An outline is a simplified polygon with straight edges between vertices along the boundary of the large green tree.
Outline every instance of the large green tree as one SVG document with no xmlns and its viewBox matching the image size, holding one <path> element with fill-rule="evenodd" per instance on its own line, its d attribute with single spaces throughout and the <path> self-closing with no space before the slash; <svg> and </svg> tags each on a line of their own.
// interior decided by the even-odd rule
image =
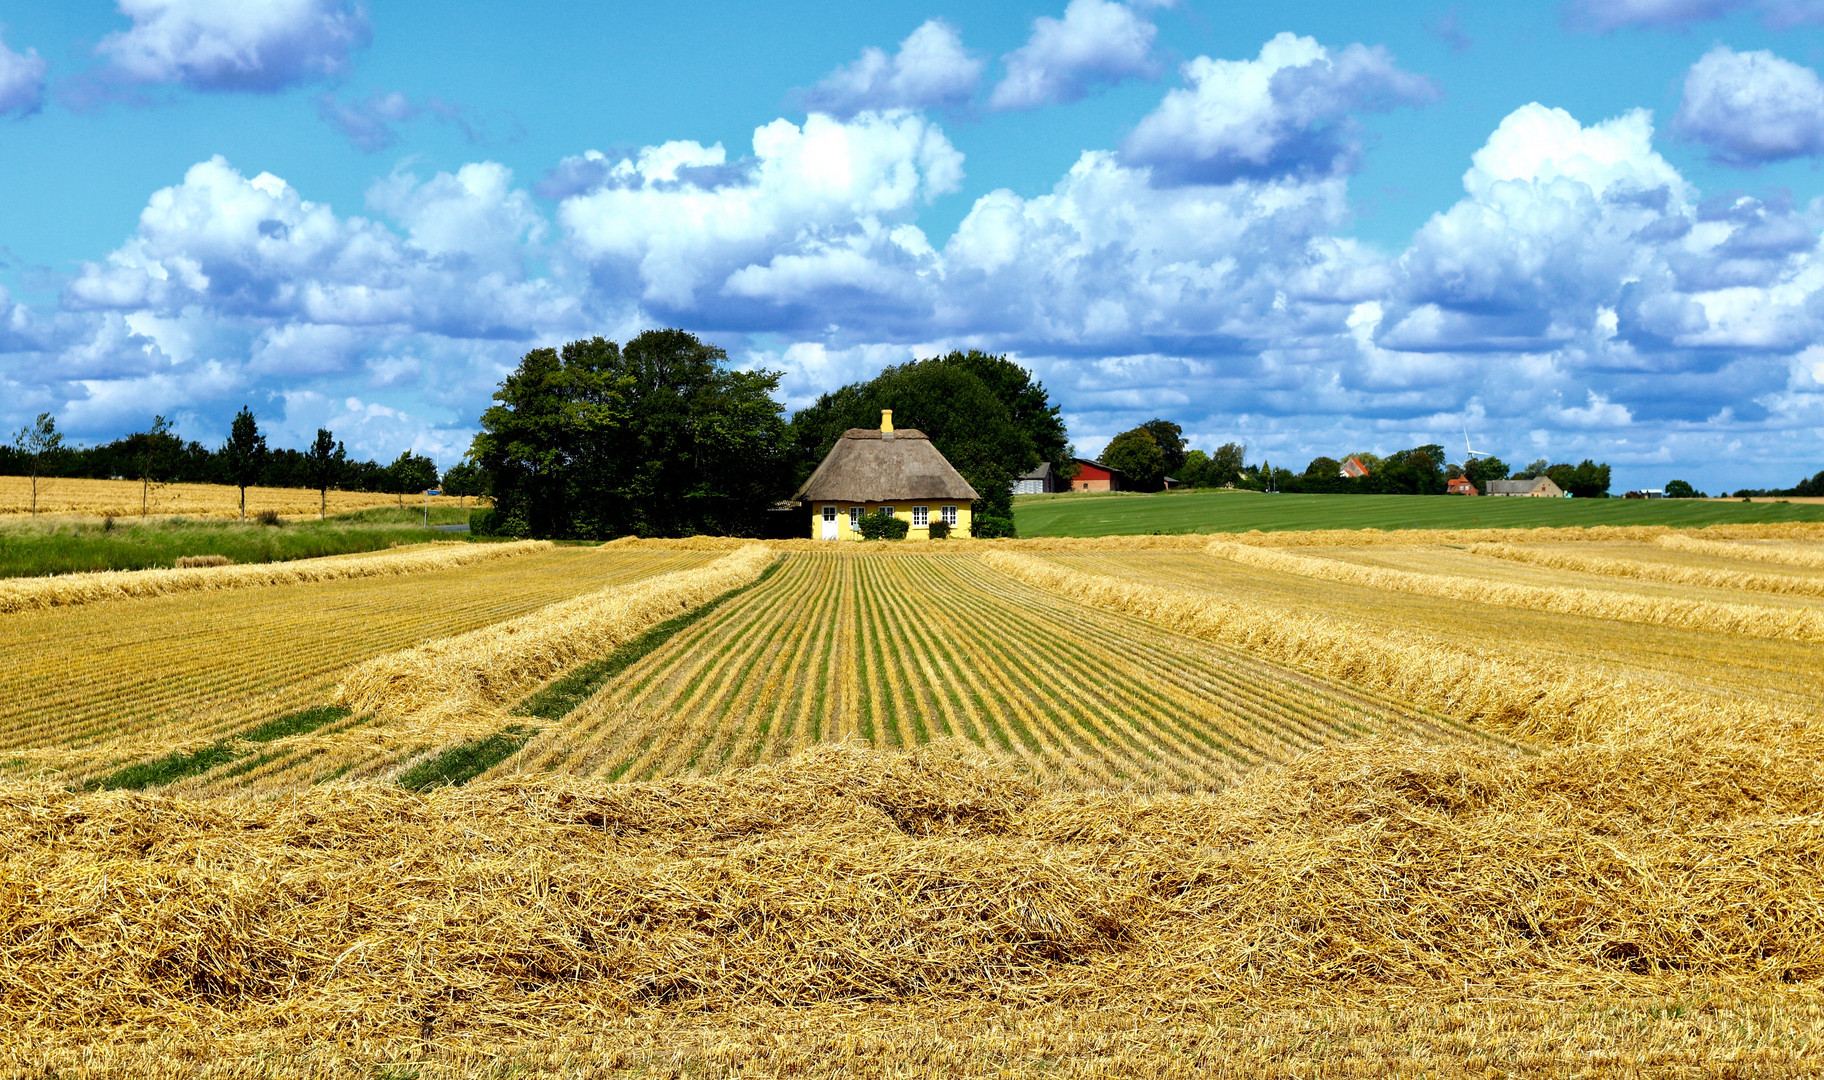
<svg viewBox="0 0 1824 1080">
<path fill-rule="evenodd" d="M 494 395 L 497 404 L 484 412 L 471 455 L 483 470 L 496 504 L 483 526 L 512 535 L 570 538 L 605 538 L 622 535 L 678 536 L 702 533 L 753 535 L 761 529 L 764 510 L 790 488 L 783 455 L 785 430 L 775 372 L 730 370 L 725 352 L 679 329 L 644 332 L 623 347 L 600 337 L 530 352 Z"/>
<path fill-rule="evenodd" d="M 1099 459 L 1102 464 L 1123 473 L 1123 486 L 1136 491 L 1158 491 L 1162 486 L 1162 480 L 1166 473 L 1166 455 L 1151 430 L 1143 425 L 1117 435 L 1108 444 Z"/>
<path fill-rule="evenodd" d="M 1183 470 L 1186 460 L 1186 450 L 1180 425 L 1162 419 L 1156 418 L 1139 426 L 1153 436 L 1164 457 L 1164 473 L 1176 479 L 1183 479 L 1178 474 Z"/>
<path fill-rule="evenodd" d="M 975 508 L 976 535 L 1011 530 L 1011 489 L 1014 478 L 1048 460 L 1059 468 L 1068 458 L 1069 445 L 1057 409 L 1046 401 L 1043 387 L 1005 358 L 970 352 L 888 367 L 872 381 L 850 384 L 825 395 L 792 417 L 791 440 L 797 481 L 802 483 L 846 429 L 877 427 L 882 409 L 892 409 L 895 426 L 923 431 L 980 496 Z"/>
</svg>

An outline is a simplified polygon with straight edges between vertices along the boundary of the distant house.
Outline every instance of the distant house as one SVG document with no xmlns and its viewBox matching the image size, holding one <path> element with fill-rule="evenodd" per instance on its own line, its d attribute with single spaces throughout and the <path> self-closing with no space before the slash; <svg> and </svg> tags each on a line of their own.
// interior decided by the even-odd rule
<svg viewBox="0 0 1824 1080">
<path fill-rule="evenodd" d="M 1185 486 L 1185 482 L 1176 478 L 1166 476 L 1161 479 L 1165 490 L 1173 490 Z"/>
<path fill-rule="evenodd" d="M 1564 497 L 1564 491 L 1546 475 L 1530 479 L 1502 480 L 1488 480 L 1486 494 L 1490 496 L 1556 498 Z"/>
<path fill-rule="evenodd" d="M 1477 496 L 1479 493 L 1473 482 L 1466 477 L 1456 477 L 1449 480 L 1447 486 L 1448 494 L 1455 495 Z"/>
<path fill-rule="evenodd" d="M 883 410 L 880 429 L 847 429 L 793 498 L 811 509 L 811 539 L 860 540 L 859 524 L 862 514 L 883 510 L 908 522 L 908 538 L 927 538 L 930 524 L 940 520 L 964 537 L 970 534 L 973 501 L 980 497 L 920 430 L 894 430 L 891 410 Z"/>
<path fill-rule="evenodd" d="M 1057 491 L 1059 480 L 1050 462 L 1042 462 L 1039 466 L 1017 478 L 1011 488 L 1014 495 L 1049 493 Z"/>
<path fill-rule="evenodd" d="M 1076 458 L 1072 460 L 1078 465 L 1078 472 L 1072 483 L 1072 491 L 1107 491 L 1122 490 L 1124 486 L 1122 473 L 1117 469 L 1113 469 L 1088 459 Z"/>
<path fill-rule="evenodd" d="M 1352 456 L 1343 462 L 1340 468 L 1339 475 L 1344 478 L 1361 478 L 1369 475 L 1369 470 L 1358 458 Z"/>
</svg>

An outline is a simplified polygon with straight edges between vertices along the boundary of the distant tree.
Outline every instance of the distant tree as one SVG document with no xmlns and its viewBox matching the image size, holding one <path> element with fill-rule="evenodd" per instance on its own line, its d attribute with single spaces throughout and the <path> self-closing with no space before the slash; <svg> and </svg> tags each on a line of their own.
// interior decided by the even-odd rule
<svg viewBox="0 0 1824 1080">
<path fill-rule="evenodd" d="M 1824 497 L 1824 471 L 1820 471 L 1809 479 L 1802 480 L 1788 493 L 1795 496 L 1804 497 Z"/>
<path fill-rule="evenodd" d="M 1703 493 L 1699 492 L 1687 481 L 1680 479 L 1674 479 L 1667 482 L 1664 489 L 1665 497 L 1674 499 L 1703 498 Z"/>
<path fill-rule="evenodd" d="M 1510 468 L 1500 459 L 1493 456 L 1467 461 L 1463 467 L 1463 474 L 1477 487 L 1478 491 L 1486 492 L 1488 481 L 1507 479 Z"/>
<path fill-rule="evenodd" d="M 229 438 L 218 454 L 229 482 L 240 489 L 240 514 L 242 522 L 246 520 L 246 488 L 258 482 L 264 467 L 268 451 L 266 438 L 258 429 L 256 418 L 249 408 L 244 406 L 233 419 Z"/>
<path fill-rule="evenodd" d="M 1186 452 L 1185 460 L 1178 473 L 1178 478 L 1190 487 L 1205 487 L 1212 486 L 1209 482 L 1210 458 L 1205 451 L 1194 449 Z"/>
<path fill-rule="evenodd" d="M 1589 459 L 1585 459 L 1576 466 L 1562 463 L 1551 465 L 1544 470 L 1544 474 L 1565 491 L 1576 498 L 1603 498 L 1607 496 L 1610 485 L 1610 467 L 1606 464 L 1599 465 Z"/>
<path fill-rule="evenodd" d="M 334 439 L 332 432 L 327 429 L 318 428 L 314 442 L 305 454 L 304 468 L 310 484 L 320 491 L 320 519 L 326 518 L 327 489 L 339 481 L 347 463 L 347 455 L 344 445 Z"/>
<path fill-rule="evenodd" d="M 600 337 L 527 353 L 494 396 L 497 404 L 485 411 L 470 454 L 484 471 L 495 505 L 482 524 L 491 531 L 543 537 L 599 539 L 622 535 L 677 536 L 705 533 L 755 535 L 762 529 L 764 511 L 791 488 L 783 454 L 785 426 L 777 400 L 778 373 L 729 369 L 725 352 L 681 330 L 646 331 L 623 346 Z"/>
<path fill-rule="evenodd" d="M 1164 474 L 1179 478 L 1175 475 L 1183 468 L 1186 458 L 1181 426 L 1162 419 L 1155 418 L 1139 426 L 1152 434 L 1164 457 Z"/>
<path fill-rule="evenodd" d="M 1387 494 L 1443 494 L 1446 489 L 1445 472 L 1446 456 L 1442 446 L 1437 444 L 1428 444 L 1388 455 L 1378 462 L 1378 468 L 1371 470 L 1369 490 Z"/>
<path fill-rule="evenodd" d="M 486 474 L 472 459 L 466 458 L 445 470 L 441 480 L 444 494 L 456 494 L 459 498 L 459 505 L 466 505 L 461 501 L 470 496 L 480 496 L 486 494 L 485 487 Z"/>
<path fill-rule="evenodd" d="M 1311 461 L 1304 471 L 1303 476 L 1307 479 L 1315 480 L 1320 479 L 1329 480 L 1338 478 L 1341 471 L 1341 463 L 1332 457 L 1320 456 Z"/>
<path fill-rule="evenodd" d="M 1222 486 L 1236 483 L 1243 474 L 1246 445 L 1234 442 L 1224 443 L 1211 453 L 1207 474 L 1209 486 Z"/>
<path fill-rule="evenodd" d="M 150 485 L 167 481 L 183 451 L 182 441 L 173 434 L 173 425 L 165 416 L 157 415 L 147 431 L 134 433 L 121 440 L 123 449 L 142 483 L 142 521 L 148 516 Z"/>
<path fill-rule="evenodd" d="M 1137 491 L 1158 491 L 1162 485 L 1162 478 L 1166 475 L 1165 455 L 1152 432 L 1143 426 L 1119 434 L 1112 439 L 1099 458 L 1101 464 L 1121 472 L 1125 486 Z"/>
<path fill-rule="evenodd" d="M 63 436 L 56 429 L 54 417 L 49 413 L 39 413 L 33 422 L 24 426 L 15 433 L 13 446 L 16 452 L 27 464 L 31 483 L 31 517 L 35 518 L 39 494 L 40 477 L 54 467 L 58 459 L 64 453 Z"/>
<path fill-rule="evenodd" d="M 418 494 L 436 487 L 438 483 L 439 474 L 434 462 L 430 459 L 407 450 L 387 467 L 388 478 L 393 491 L 398 497 L 400 507 L 403 508 L 403 496 L 408 493 Z"/>
<path fill-rule="evenodd" d="M 1530 463 L 1522 470 L 1512 474 L 1512 479 L 1532 479 L 1546 475 L 1549 467 L 1548 460 L 1541 458 Z"/>
</svg>

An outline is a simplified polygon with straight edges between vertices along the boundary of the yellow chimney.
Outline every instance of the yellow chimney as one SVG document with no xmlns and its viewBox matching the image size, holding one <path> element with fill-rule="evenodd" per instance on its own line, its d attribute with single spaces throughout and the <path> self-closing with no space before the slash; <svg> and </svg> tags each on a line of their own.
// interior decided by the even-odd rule
<svg viewBox="0 0 1824 1080">
<path fill-rule="evenodd" d="M 892 417 L 892 410 L 883 408 L 880 429 L 881 433 L 892 433 L 894 429 Z"/>
</svg>

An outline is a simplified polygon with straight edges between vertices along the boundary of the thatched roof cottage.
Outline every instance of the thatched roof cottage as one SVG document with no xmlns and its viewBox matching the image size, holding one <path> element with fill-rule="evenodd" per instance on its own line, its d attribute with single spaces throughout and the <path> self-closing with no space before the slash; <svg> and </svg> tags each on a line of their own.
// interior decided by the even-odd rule
<svg viewBox="0 0 1824 1080">
<path fill-rule="evenodd" d="M 912 429 L 894 430 L 891 410 L 883 410 L 880 430 L 854 428 L 846 430 L 793 498 L 811 506 L 811 538 L 830 540 L 858 540 L 860 516 L 882 509 L 909 522 L 908 539 L 927 537 L 932 521 L 942 521 L 963 537 L 970 534 L 973 502 L 979 494 L 951 465 L 922 432 Z"/>
</svg>

